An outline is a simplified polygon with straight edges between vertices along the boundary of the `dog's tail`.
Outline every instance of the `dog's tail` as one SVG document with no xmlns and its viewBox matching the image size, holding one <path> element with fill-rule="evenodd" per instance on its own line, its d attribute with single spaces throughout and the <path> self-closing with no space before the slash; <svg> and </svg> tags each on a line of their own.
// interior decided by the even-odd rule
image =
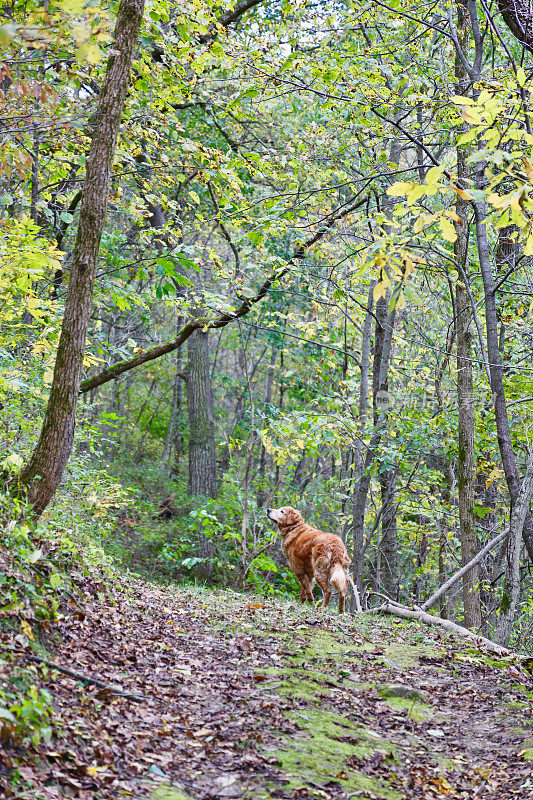
<svg viewBox="0 0 533 800">
<path fill-rule="evenodd" d="M 362 609 L 358 589 L 349 573 L 347 571 L 346 576 L 352 588 L 354 594 L 356 611 L 357 614 L 362 613 Z"/>
<path fill-rule="evenodd" d="M 332 568 L 329 577 L 330 582 L 335 589 L 342 595 L 346 595 L 347 585 L 347 573 L 340 563 L 335 563 Z"/>
</svg>

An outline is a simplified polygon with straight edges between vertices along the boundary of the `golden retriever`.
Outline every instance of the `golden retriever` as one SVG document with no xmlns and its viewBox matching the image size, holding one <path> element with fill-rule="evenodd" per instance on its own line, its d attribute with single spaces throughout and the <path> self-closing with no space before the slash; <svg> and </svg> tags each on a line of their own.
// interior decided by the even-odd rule
<svg viewBox="0 0 533 800">
<path fill-rule="evenodd" d="M 266 508 L 268 518 L 277 523 L 282 537 L 282 549 L 301 586 L 300 599 L 303 603 L 307 600 L 314 605 L 312 590 L 315 580 L 322 590 L 324 598 L 324 606 L 328 605 L 331 595 L 330 583 L 339 593 L 339 612 L 344 613 L 349 576 L 348 567 L 351 562 L 344 544 L 340 537 L 334 534 L 322 532 L 306 524 L 300 512 L 292 507 L 284 507 L 277 509 Z"/>
</svg>

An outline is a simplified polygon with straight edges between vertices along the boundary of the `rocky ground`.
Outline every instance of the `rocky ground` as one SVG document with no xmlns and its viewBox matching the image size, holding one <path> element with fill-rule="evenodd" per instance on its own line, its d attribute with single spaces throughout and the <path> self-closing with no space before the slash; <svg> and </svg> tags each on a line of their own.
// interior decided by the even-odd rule
<svg viewBox="0 0 533 800">
<path fill-rule="evenodd" d="M 135 582 L 126 584 L 121 592 L 64 615 L 52 639 L 21 647 L 20 660 L 33 654 L 114 688 L 108 689 L 35 663 L 36 682 L 50 690 L 55 706 L 54 738 L 35 755 L 6 743 L 0 747 L 0 778 L 7 796 L 35 800 L 117 798 L 172 800 L 227 798 L 310 798 L 340 800 L 351 798 L 467 798 L 502 800 L 533 797 L 533 680 L 517 658 L 495 658 L 437 630 L 394 619 L 365 615 L 359 618 L 228 592 L 175 587 L 165 588 Z M 12 789 L 14 773 L 19 775 L 17 790 Z M 135 698 L 116 694 L 116 686 Z"/>
</svg>

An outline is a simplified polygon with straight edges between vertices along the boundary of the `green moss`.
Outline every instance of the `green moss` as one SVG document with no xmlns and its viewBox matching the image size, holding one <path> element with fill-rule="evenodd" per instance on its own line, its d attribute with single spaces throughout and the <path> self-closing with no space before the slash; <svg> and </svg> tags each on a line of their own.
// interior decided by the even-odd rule
<svg viewBox="0 0 533 800">
<path fill-rule="evenodd" d="M 505 707 L 510 710 L 514 710 L 521 711 L 528 709 L 530 704 L 526 701 L 514 701 L 512 702 L 506 702 Z"/>
<path fill-rule="evenodd" d="M 520 751 L 520 754 L 523 759 L 527 761 L 533 761 L 533 747 L 529 748 L 526 748 Z"/>
<path fill-rule="evenodd" d="M 410 719 L 416 721 L 424 721 L 430 719 L 433 715 L 433 711 L 430 706 L 422 702 L 409 698 L 391 697 L 386 700 L 387 705 L 398 711 L 406 711 Z"/>
<path fill-rule="evenodd" d="M 296 736 L 282 740 L 280 747 L 275 753 L 286 775 L 289 790 L 310 783 L 314 786 L 336 782 L 347 791 L 363 791 L 371 793 L 373 797 L 385 800 L 398 800 L 402 795 L 385 782 L 370 778 L 349 765 L 348 760 L 352 758 L 363 759 L 371 756 L 378 750 L 392 758 L 396 747 L 373 731 L 362 727 L 357 727 L 344 717 L 328 712 L 311 710 L 290 715 L 297 720 L 302 732 Z"/>
<path fill-rule="evenodd" d="M 190 796 L 184 792 L 174 787 L 164 784 L 158 786 L 155 790 L 150 793 L 149 800 L 191 800 Z"/>
<path fill-rule="evenodd" d="M 420 700 L 422 699 L 419 691 L 413 687 L 407 686 L 403 684 L 384 684 L 379 686 L 377 690 L 380 696 L 385 699 L 388 698 L 401 698 L 415 700 Z"/>
</svg>

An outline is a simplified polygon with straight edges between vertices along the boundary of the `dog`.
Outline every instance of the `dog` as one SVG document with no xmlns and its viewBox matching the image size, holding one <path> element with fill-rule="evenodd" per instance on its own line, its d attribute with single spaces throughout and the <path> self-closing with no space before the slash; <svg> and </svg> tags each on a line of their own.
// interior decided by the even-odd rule
<svg viewBox="0 0 533 800">
<path fill-rule="evenodd" d="M 340 537 L 334 534 L 322 532 L 306 524 L 300 512 L 292 507 L 283 507 L 278 509 L 266 508 L 268 518 L 277 523 L 282 537 L 282 549 L 301 586 L 299 599 L 303 602 L 308 601 L 314 605 L 312 590 L 315 580 L 322 590 L 324 599 L 324 607 L 328 605 L 331 595 L 330 583 L 339 593 L 339 612 L 344 613 L 348 582 L 350 578 L 348 568 L 351 561 L 344 544 Z"/>
</svg>

